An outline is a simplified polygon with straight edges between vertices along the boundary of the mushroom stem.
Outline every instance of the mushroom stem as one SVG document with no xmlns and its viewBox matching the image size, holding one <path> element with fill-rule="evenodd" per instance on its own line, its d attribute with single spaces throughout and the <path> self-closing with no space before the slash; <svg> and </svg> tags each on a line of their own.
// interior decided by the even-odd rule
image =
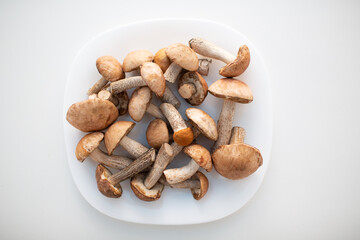
<svg viewBox="0 0 360 240">
<path fill-rule="evenodd" d="M 182 182 L 174 184 L 172 184 L 168 185 L 172 188 L 185 188 L 194 189 L 198 189 L 202 186 L 201 185 L 199 180 L 193 180 L 190 179 L 186 180 Z"/>
<path fill-rule="evenodd" d="M 105 90 L 101 90 L 98 94 L 98 98 L 110 101 L 111 102 L 116 106 L 119 104 L 119 100 L 108 91 L 109 90 L 103 89 Z"/>
<path fill-rule="evenodd" d="M 200 38 L 192 38 L 189 42 L 189 46 L 197 53 L 203 56 L 219 60 L 227 64 L 235 60 L 237 58 L 236 57 L 225 50 L 217 46 L 216 45 L 205 40 Z"/>
<path fill-rule="evenodd" d="M 178 90 L 180 95 L 185 99 L 187 99 L 191 97 L 195 92 L 196 94 L 196 89 L 194 85 L 194 84 L 191 83 L 187 83 L 180 86 Z"/>
<path fill-rule="evenodd" d="M 164 102 L 172 104 L 176 109 L 180 109 L 179 108 L 181 104 L 181 102 L 179 100 L 170 89 L 166 86 L 164 94 L 161 100 Z"/>
<path fill-rule="evenodd" d="M 93 99 L 98 98 L 98 95 L 95 93 L 94 93 L 90 95 L 89 94 L 88 99 Z"/>
<path fill-rule="evenodd" d="M 230 138 L 232 125 L 235 109 L 235 105 L 236 103 L 232 101 L 224 99 L 224 100 L 218 122 L 218 139 L 215 143 L 212 150 L 216 150 L 219 146 L 228 144 Z"/>
<path fill-rule="evenodd" d="M 95 93 L 95 94 L 99 93 L 100 90 L 106 85 L 108 81 L 104 78 L 103 77 L 101 78 L 89 89 L 87 93 L 89 96 Z"/>
<path fill-rule="evenodd" d="M 163 114 L 162 113 L 160 109 L 160 108 L 155 105 L 151 103 L 150 103 L 147 109 L 146 108 L 146 112 L 153 116 L 153 117 L 161 119 L 165 121 L 167 121 L 167 120 Z"/>
<path fill-rule="evenodd" d="M 166 169 L 168 170 L 163 171 L 164 174 L 168 183 L 170 184 L 174 184 L 185 181 L 186 180 L 193 176 L 199 168 L 200 167 L 192 158 L 189 163 L 186 165 L 180 168 Z"/>
<path fill-rule="evenodd" d="M 155 160 L 155 162 L 144 182 L 145 187 L 149 189 L 150 189 L 157 183 L 161 176 L 163 172 L 163 171 L 167 166 L 171 157 L 173 156 L 173 151 L 170 145 L 166 143 L 163 143 L 161 147 Z"/>
<path fill-rule="evenodd" d="M 145 82 L 141 76 L 133 76 L 135 77 L 131 77 L 119 80 L 110 84 L 111 93 L 113 94 L 117 94 L 126 90 L 129 89 L 142 86 L 147 86 L 146 82 Z"/>
<path fill-rule="evenodd" d="M 166 103 L 164 103 L 160 105 L 160 108 L 163 113 L 169 122 L 174 132 L 176 132 L 181 130 L 187 128 L 186 124 L 182 117 L 175 107 L 173 105 Z"/>
<path fill-rule="evenodd" d="M 204 76 L 207 76 L 209 71 L 209 66 L 212 61 L 212 59 L 199 59 L 199 67 L 197 71 L 200 74 Z"/>
<path fill-rule="evenodd" d="M 115 174 L 109 177 L 109 181 L 111 184 L 115 185 L 126 179 L 135 175 L 150 166 L 155 160 L 155 151 L 154 149 L 150 149 L 142 155 L 135 160 L 129 165 Z"/>
<path fill-rule="evenodd" d="M 244 140 L 246 133 L 244 128 L 235 126 L 235 127 L 232 128 L 231 132 L 231 136 L 230 140 L 229 145 L 236 144 L 240 144 L 244 143 Z"/>
<path fill-rule="evenodd" d="M 165 80 L 169 81 L 170 83 L 174 83 L 176 80 L 182 69 L 182 67 L 174 62 L 172 62 L 164 74 Z"/>
<path fill-rule="evenodd" d="M 99 163 L 116 169 L 120 169 L 120 170 L 126 167 L 132 163 L 133 161 L 128 158 L 120 156 L 116 156 L 116 155 L 109 156 L 102 151 L 98 148 L 96 148 L 89 156 L 95 161 Z"/>
<path fill-rule="evenodd" d="M 130 155 L 136 158 L 140 157 L 142 155 L 147 151 L 149 150 L 148 148 L 144 146 L 140 143 L 126 136 L 125 135 L 119 143 Z"/>
</svg>

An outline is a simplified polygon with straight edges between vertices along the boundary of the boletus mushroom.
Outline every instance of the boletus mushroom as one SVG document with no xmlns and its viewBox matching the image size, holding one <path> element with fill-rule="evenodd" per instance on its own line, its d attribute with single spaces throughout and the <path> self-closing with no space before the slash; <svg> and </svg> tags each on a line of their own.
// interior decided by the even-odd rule
<svg viewBox="0 0 360 240">
<path fill-rule="evenodd" d="M 186 115 L 190 123 L 197 129 L 207 138 L 215 142 L 218 138 L 218 133 L 216 124 L 214 120 L 204 111 L 200 109 L 194 108 L 189 108 L 187 109 L 186 110 Z"/>
<path fill-rule="evenodd" d="M 178 86 L 178 91 L 181 96 L 190 104 L 194 106 L 200 105 L 205 99 L 207 95 L 208 90 L 208 86 L 206 82 L 202 76 L 199 73 L 195 72 L 187 72 L 180 78 Z"/>
<path fill-rule="evenodd" d="M 214 166 L 217 172 L 221 175 L 229 179 L 235 180 L 240 179 L 247 177 L 253 173 L 262 165 L 263 161 L 262 156 L 259 150 L 249 145 L 244 143 L 244 139 L 245 133 L 244 129 L 237 127 L 233 127 L 232 132 L 231 139 L 229 144 L 220 146 L 213 152 L 212 157 Z"/>
<path fill-rule="evenodd" d="M 130 72 L 136 70 L 144 63 L 148 62 L 152 62 L 154 58 L 154 56 L 150 51 L 146 50 L 136 50 L 127 54 L 124 59 L 123 64 L 123 70 L 126 72 Z"/>
<path fill-rule="evenodd" d="M 152 147 L 156 149 L 159 149 L 163 143 L 168 143 L 169 141 L 169 132 L 167 126 L 167 125 L 163 120 L 159 119 L 153 119 L 149 124 L 146 133 L 146 137 L 148 144 Z"/>
<path fill-rule="evenodd" d="M 131 188 L 134 193 L 140 200 L 147 201 L 154 201 L 160 198 L 162 192 L 164 188 L 164 185 L 158 182 L 150 189 L 146 188 L 144 184 L 145 174 L 146 173 L 140 173 L 132 177 L 130 182 Z"/>
</svg>

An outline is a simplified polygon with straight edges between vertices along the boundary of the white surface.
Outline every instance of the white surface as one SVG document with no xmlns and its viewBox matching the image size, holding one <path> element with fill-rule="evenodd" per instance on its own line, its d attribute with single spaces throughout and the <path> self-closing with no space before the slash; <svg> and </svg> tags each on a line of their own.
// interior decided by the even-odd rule
<svg viewBox="0 0 360 240">
<path fill-rule="evenodd" d="M 159 239 L 188 239 L 205 237 L 209 239 L 360 239 L 360 193 L 359 189 L 360 175 L 360 115 L 359 104 L 360 74 L 359 70 L 360 36 L 360 1 L 251 1 L 247 2 L 231 1 L 216 1 L 206 4 L 206 10 L 200 8 L 201 3 L 196 1 L 178 1 L 171 8 L 168 1 L 156 2 L 84 1 L 80 2 L 64 1 L 56 3 L 31 1 L 22 3 L 13 1 L 0 1 L 0 77 L 2 93 L 0 97 L 1 111 L 0 191 L 1 195 L 0 239 L 144 239 L 154 235 Z M 274 125 L 273 145 L 270 164 L 262 185 L 252 200 L 239 211 L 223 219 L 210 223 L 191 226 L 171 227 L 132 224 L 112 219 L 100 213 L 88 204 L 76 188 L 67 163 L 63 134 L 63 97 L 65 85 L 70 66 L 79 48 L 89 39 L 106 29 L 136 20 L 149 19 L 156 17 L 190 17 L 212 19 L 225 23 L 244 33 L 255 45 L 261 53 L 272 78 Z"/>
<path fill-rule="evenodd" d="M 200 223 L 208 222 L 220 219 L 238 210 L 250 200 L 258 189 L 264 177 L 269 161 L 272 137 L 272 111 L 269 78 L 262 60 L 252 43 L 247 40 L 242 34 L 224 25 L 210 21 L 190 20 L 153 20 L 124 25 L 114 28 L 97 36 L 86 44 L 78 53 L 71 68 L 65 92 L 64 105 L 64 122 L 65 138 L 68 160 L 75 182 L 81 193 L 89 203 L 101 212 L 114 218 L 130 222 L 151 224 L 172 225 Z M 209 188 L 205 197 L 199 201 L 194 200 L 191 193 L 188 189 L 182 190 L 165 188 L 160 199 L 151 203 L 142 201 L 136 198 L 129 186 L 129 181 L 122 182 L 123 194 L 120 199 L 109 199 L 100 194 L 97 188 L 94 175 L 97 164 L 90 160 L 80 163 L 76 158 L 74 154 L 77 143 L 85 134 L 76 129 L 65 120 L 66 113 L 70 105 L 87 98 L 86 91 L 101 77 L 96 69 L 95 62 L 98 57 L 103 55 L 124 56 L 129 52 L 139 49 L 147 49 L 155 53 L 159 49 L 174 43 L 181 42 L 185 44 L 194 36 L 201 37 L 218 44 L 227 50 L 236 53 L 240 45 L 246 44 L 249 48 L 251 53 L 251 63 L 245 73 L 238 78 L 247 83 L 252 90 L 255 100 L 249 104 L 237 104 L 233 125 L 244 127 L 247 132 L 245 142 L 259 149 L 263 157 L 263 164 L 256 172 L 246 179 L 235 181 L 228 180 L 220 176 L 214 169 L 210 174 L 206 173 L 209 180 Z M 214 97 L 209 93 L 206 99 L 198 108 L 202 109 L 214 119 L 218 119 L 223 100 Z M 132 139 L 136 140 L 149 147 L 146 141 L 146 132 L 151 116 L 147 116 L 128 134 Z M 223 77 L 218 74 L 218 70 L 224 65 L 222 62 L 213 60 L 209 73 L 205 78 L 209 86 L 214 82 Z M 191 106 L 177 94 L 177 84 L 167 84 L 182 102 L 179 111 L 186 120 L 185 110 Z M 175 159 L 172 165 L 183 166 L 191 159 L 182 154 Z M 214 142 L 207 140 L 203 137 L 199 137 L 198 143 L 210 150 Z M 162 32 L 173 31 L 177 33 L 163 37 Z M 116 154 L 122 155 L 127 154 L 120 146 Z M 119 120 L 134 121 L 128 116 L 121 116 Z M 141 38 L 145 34 L 151 36 L 147 39 Z M 220 36 L 227 36 L 226 40 Z M 223 196 L 232 196 L 227 198 Z"/>
</svg>

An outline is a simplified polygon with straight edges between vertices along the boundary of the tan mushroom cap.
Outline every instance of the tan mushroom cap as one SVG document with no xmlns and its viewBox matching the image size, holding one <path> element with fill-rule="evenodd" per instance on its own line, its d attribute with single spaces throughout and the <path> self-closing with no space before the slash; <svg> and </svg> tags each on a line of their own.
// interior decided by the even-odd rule
<svg viewBox="0 0 360 240">
<path fill-rule="evenodd" d="M 95 133 L 90 133 L 86 135 L 78 142 L 75 152 L 76 158 L 81 162 L 83 162 L 99 145 L 103 139 L 104 138 L 104 134 L 101 132 L 93 132 Z"/>
<path fill-rule="evenodd" d="M 128 121 L 118 121 L 109 127 L 105 134 L 105 146 L 109 155 L 111 155 L 114 150 L 118 145 L 122 138 L 125 136 L 132 130 L 135 125 L 135 123 Z"/>
<path fill-rule="evenodd" d="M 187 127 L 189 128 L 185 128 L 178 131 L 173 134 L 173 139 L 178 145 L 182 146 L 186 146 L 190 144 L 194 139 L 194 134 L 191 128 Z"/>
<path fill-rule="evenodd" d="M 146 50 L 138 50 L 128 53 L 124 59 L 123 64 L 123 70 L 126 72 L 130 72 L 135 70 L 139 68 L 141 65 L 142 64 L 146 62 L 152 62 L 154 58 L 154 56 L 150 51 Z"/>
<path fill-rule="evenodd" d="M 164 185 L 158 182 L 150 189 L 147 189 L 144 184 L 145 175 L 144 173 L 140 173 L 132 177 L 130 182 L 131 188 L 136 196 L 141 200 L 146 201 L 154 201 L 160 198 L 162 192 L 164 188 Z"/>
<path fill-rule="evenodd" d="M 198 144 L 193 144 L 184 148 L 184 153 L 193 159 L 199 166 L 203 168 L 208 172 L 210 172 L 212 169 L 212 162 L 210 152 L 204 147 Z"/>
<path fill-rule="evenodd" d="M 168 48 L 162 48 L 155 54 L 154 61 L 157 65 L 159 65 L 162 71 L 165 72 L 171 63 L 171 61 L 168 57 L 166 53 L 166 49 Z"/>
<path fill-rule="evenodd" d="M 216 81 L 209 87 L 209 92 L 216 97 L 222 98 L 240 103 L 249 103 L 253 101 L 253 97 L 251 89 L 243 82 L 239 80 L 231 78 L 224 78 Z"/>
<path fill-rule="evenodd" d="M 156 149 L 159 149 L 162 145 L 164 143 L 168 143 L 169 141 L 169 133 L 167 125 L 163 120 L 159 119 L 153 119 L 149 124 L 146 133 L 146 137 L 148 144 L 152 147 Z"/>
<path fill-rule="evenodd" d="M 198 171 L 190 178 L 192 179 L 201 181 L 200 182 L 200 188 L 198 189 L 191 189 L 191 191 L 193 195 L 194 199 L 199 200 L 206 194 L 208 190 L 209 182 L 207 178 L 202 172 Z"/>
<path fill-rule="evenodd" d="M 164 94 L 166 86 L 165 78 L 161 69 L 157 64 L 151 62 L 147 62 L 141 65 L 141 75 L 144 80 L 148 86 L 151 90 L 153 92 L 159 97 L 162 98 Z"/>
<path fill-rule="evenodd" d="M 97 98 L 93 99 L 88 99 L 74 104 L 69 107 L 66 118 L 69 123 L 73 126 L 81 131 L 85 132 L 98 131 L 106 128 L 117 119 L 118 115 L 118 111 L 114 104 L 109 101 Z"/>
<path fill-rule="evenodd" d="M 149 88 L 145 86 L 143 87 L 138 87 L 138 88 L 134 90 L 130 99 L 128 107 L 128 111 L 130 116 L 133 120 L 138 122 L 142 119 L 146 112 L 146 110 L 150 104 L 152 98 L 152 94 Z"/>
<path fill-rule="evenodd" d="M 172 62 L 174 62 L 183 68 L 189 71 L 195 71 L 198 69 L 199 63 L 198 58 L 195 52 L 189 47 L 183 44 L 179 43 L 175 44 L 173 44 L 167 47 L 166 52 L 167 55 Z"/>
<path fill-rule="evenodd" d="M 218 138 L 218 133 L 216 124 L 214 120 L 204 111 L 200 109 L 194 108 L 189 108 L 187 109 L 186 110 L 186 115 L 192 125 L 196 128 L 206 137 L 215 142 Z"/>
<path fill-rule="evenodd" d="M 111 56 L 101 56 L 103 57 L 99 57 L 96 61 L 96 66 L 98 70 L 99 73 L 107 80 L 112 82 L 116 81 L 125 77 L 123 70 L 121 65 L 117 59 Z"/>
<path fill-rule="evenodd" d="M 219 74 L 225 77 L 235 77 L 240 75 L 248 68 L 250 61 L 250 53 L 249 49 L 246 45 L 242 45 L 239 49 L 236 59 L 232 62 L 226 65 L 219 70 Z"/>
<path fill-rule="evenodd" d="M 208 86 L 205 80 L 199 73 L 195 72 L 187 72 L 180 78 L 178 87 L 180 88 L 182 85 L 187 84 L 193 84 L 196 90 L 196 91 L 190 98 L 186 99 L 185 100 L 189 103 L 194 106 L 199 105 L 204 101 L 207 95 L 208 91 Z"/>
<path fill-rule="evenodd" d="M 121 184 L 112 185 L 108 179 L 112 174 L 106 167 L 101 164 L 99 164 L 96 169 L 96 178 L 98 189 L 104 196 L 111 198 L 119 198 L 122 194 L 122 189 L 120 185 Z"/>
<path fill-rule="evenodd" d="M 254 147 L 246 144 L 233 144 L 231 145 L 223 145 L 219 147 L 213 152 L 212 157 L 214 166 L 217 172 L 221 175 L 229 179 L 241 179 L 247 177 L 256 171 L 262 164 L 263 160 L 260 151 Z"/>
</svg>

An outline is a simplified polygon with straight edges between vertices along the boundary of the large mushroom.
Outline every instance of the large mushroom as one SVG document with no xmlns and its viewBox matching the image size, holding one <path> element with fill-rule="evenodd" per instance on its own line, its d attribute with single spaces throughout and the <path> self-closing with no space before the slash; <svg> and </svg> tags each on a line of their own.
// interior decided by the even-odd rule
<svg viewBox="0 0 360 240">
<path fill-rule="evenodd" d="M 194 108 L 188 108 L 185 113 L 190 123 L 196 128 L 207 138 L 215 142 L 218 138 L 218 133 L 215 121 L 204 111 L 200 109 Z"/>
<path fill-rule="evenodd" d="M 243 128 L 237 127 L 233 127 L 232 132 L 231 139 L 229 144 L 220 146 L 213 152 L 212 157 L 214 166 L 217 172 L 221 175 L 229 179 L 234 179 L 232 180 L 241 179 L 247 177 L 253 173 L 262 165 L 263 161 L 262 156 L 259 150 L 247 144 L 243 143 L 244 141 L 245 132 Z"/>
<path fill-rule="evenodd" d="M 168 183 L 173 184 L 185 181 L 195 174 L 200 167 L 204 168 L 206 171 L 210 172 L 212 169 L 212 165 L 211 156 L 208 150 L 202 146 L 198 144 L 193 144 L 184 148 L 184 153 L 191 158 L 190 162 L 186 165 L 182 167 L 178 168 L 168 169 L 163 172 L 165 176 Z"/>
<path fill-rule="evenodd" d="M 220 146 L 228 143 L 229 142 L 236 103 L 248 103 L 252 102 L 253 98 L 252 92 L 250 88 L 242 81 L 230 78 L 218 80 L 212 84 L 209 88 L 209 92 L 216 97 L 224 99 L 221 112 L 218 121 L 218 138 L 214 145 L 213 150 Z"/>
<path fill-rule="evenodd" d="M 250 51 L 246 45 L 241 46 L 238 51 L 237 56 L 232 55 L 225 50 L 206 40 L 199 38 L 194 38 L 189 41 L 189 46 L 197 53 L 203 56 L 216 59 L 221 61 L 227 64 L 227 65 L 223 67 L 219 70 L 219 74 L 225 77 L 235 77 L 240 75 L 246 70 L 249 65 L 250 61 Z"/>
<path fill-rule="evenodd" d="M 88 99 L 74 104 L 69 107 L 66 118 L 69 123 L 73 126 L 81 131 L 85 132 L 98 131 L 104 129 L 116 120 L 119 114 L 117 109 L 114 104 L 109 101 L 97 98 L 92 99 Z"/>
<path fill-rule="evenodd" d="M 143 64 L 147 62 L 152 62 L 154 58 L 154 56 L 150 51 L 146 50 L 135 50 L 135 51 L 128 53 L 125 57 L 123 63 L 123 70 L 126 72 L 130 72 L 136 70 Z"/>
<path fill-rule="evenodd" d="M 141 200 L 146 201 L 154 201 L 160 198 L 162 192 L 164 188 L 164 185 L 158 182 L 150 189 L 146 188 L 144 184 L 145 174 L 146 173 L 140 173 L 132 177 L 130 182 L 131 188 L 136 196 Z"/>
<path fill-rule="evenodd" d="M 180 78 L 178 86 L 178 91 L 181 96 L 189 103 L 194 106 L 199 105 L 204 101 L 207 95 L 208 90 L 208 86 L 206 82 L 202 76 L 199 73 L 195 72 L 187 72 Z"/>
<path fill-rule="evenodd" d="M 168 57 L 172 62 L 164 74 L 166 80 L 172 83 L 174 83 L 176 80 L 182 69 L 184 69 L 190 71 L 195 71 L 199 68 L 199 63 L 198 58 L 196 54 L 192 49 L 185 45 L 180 43 L 176 43 L 178 44 L 173 44 L 167 47 L 166 52 L 166 54 Z"/>
</svg>

